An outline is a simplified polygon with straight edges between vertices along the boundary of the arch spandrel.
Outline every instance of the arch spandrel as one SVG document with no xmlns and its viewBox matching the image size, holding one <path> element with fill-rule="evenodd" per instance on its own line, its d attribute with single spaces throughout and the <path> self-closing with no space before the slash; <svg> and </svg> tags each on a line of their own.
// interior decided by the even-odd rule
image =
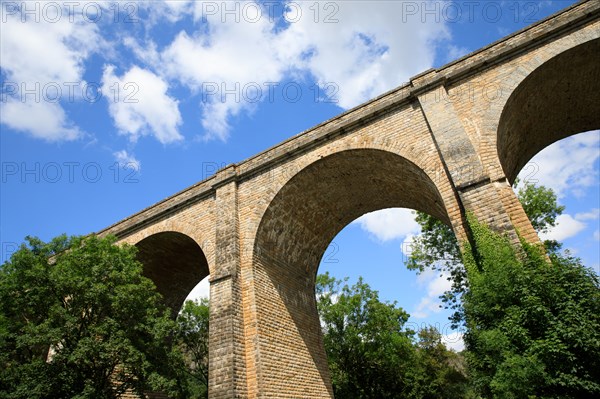
<svg viewBox="0 0 600 399">
<path fill-rule="evenodd" d="M 448 89 L 448 93 L 443 95 L 432 95 L 439 101 L 450 101 L 454 106 L 466 132 L 479 154 L 481 160 L 492 180 L 498 180 L 505 176 L 503 168 L 499 163 L 497 137 L 500 127 L 501 119 L 510 99 L 520 86 L 540 69 L 544 69 L 547 64 L 563 54 L 567 54 L 583 44 L 598 40 L 600 36 L 600 21 L 595 21 L 580 30 L 568 34 L 549 43 L 545 43 L 517 57 L 512 58 L 481 72 L 466 80 L 454 83 Z M 591 84 L 596 83 L 588 76 L 582 75 Z M 534 89 L 530 95 L 539 96 L 538 90 Z M 567 67 L 564 71 L 575 70 L 573 66 Z"/>
<path fill-rule="evenodd" d="M 503 109 L 498 123 L 497 144 L 497 152 L 500 163 L 507 178 L 512 183 L 522 169 L 532 157 L 546 147 L 557 141 L 572 135 L 600 128 L 600 63 L 598 59 L 600 52 L 600 37 L 578 45 L 559 54 L 550 59 L 531 72 L 514 90 Z"/>
</svg>

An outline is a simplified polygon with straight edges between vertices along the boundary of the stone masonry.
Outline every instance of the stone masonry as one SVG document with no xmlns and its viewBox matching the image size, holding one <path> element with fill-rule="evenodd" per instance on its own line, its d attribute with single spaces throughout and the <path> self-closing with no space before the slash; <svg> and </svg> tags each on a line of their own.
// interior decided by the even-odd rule
<svg viewBox="0 0 600 399">
<path fill-rule="evenodd" d="M 213 176 L 111 226 L 97 234 L 114 234 L 122 241 L 138 246 L 146 274 L 153 279 L 175 313 L 195 284 L 210 274 L 210 399 L 249 398 L 332 398 L 332 390 L 315 303 L 314 284 L 319 262 L 331 240 L 347 224 L 367 212 L 393 207 L 405 207 L 427 212 L 451 226 L 460 240 L 468 239 L 465 217 L 467 210 L 497 230 L 515 237 L 517 232 L 531 242 L 539 240 L 510 186 L 519 172 L 536 153 L 556 141 L 573 134 L 600 128 L 600 2 L 593 0 L 578 3 L 553 16 L 445 66 L 422 73 L 404 85 L 321 124 L 243 162 L 223 168 Z"/>
</svg>

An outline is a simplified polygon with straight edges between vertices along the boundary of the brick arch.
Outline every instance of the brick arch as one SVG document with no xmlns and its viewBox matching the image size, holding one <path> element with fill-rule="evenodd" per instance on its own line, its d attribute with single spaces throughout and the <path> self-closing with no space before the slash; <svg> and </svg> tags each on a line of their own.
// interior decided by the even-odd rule
<svg viewBox="0 0 600 399">
<path fill-rule="evenodd" d="M 450 225 L 451 221 L 436 184 L 423 169 L 399 155 L 381 150 L 362 149 L 341 151 L 317 160 L 300 171 L 283 186 L 269 204 L 259 224 L 254 244 L 253 267 L 257 312 L 257 354 L 260 358 L 259 378 L 264 384 L 259 390 L 269 397 L 277 396 L 278 381 L 294 378 L 299 380 L 285 385 L 298 389 L 289 397 L 321 397 L 331 395 L 331 385 L 316 306 L 314 291 L 315 278 L 320 260 L 331 240 L 349 223 L 364 214 L 376 210 L 394 207 L 412 208 L 429 213 Z M 289 358 L 268 358 L 270 353 L 290 353 Z"/>
<path fill-rule="evenodd" d="M 497 154 L 507 180 L 512 183 L 520 171 L 535 154 L 555 142 L 572 135 L 600 128 L 600 63 L 597 58 L 600 53 L 600 39 L 594 39 L 567 50 L 553 57 L 531 72 L 513 91 L 502 110 L 497 131 Z"/>
<path fill-rule="evenodd" d="M 209 275 L 209 265 L 205 254 L 195 240 L 188 235 L 175 231 L 164 230 L 149 235 L 135 243 L 138 250 L 138 259 L 144 266 L 144 275 L 154 281 L 158 291 L 162 294 L 166 304 L 171 308 L 173 316 L 177 315 L 186 297 L 199 282 Z"/>
<path fill-rule="evenodd" d="M 314 150 L 296 158 L 292 158 L 272 169 L 264 172 L 264 176 L 256 179 L 261 181 L 258 185 L 253 182 L 252 191 L 245 189 L 245 196 L 259 199 L 250 207 L 251 218 L 244 231 L 245 239 L 252 244 L 257 235 L 260 222 L 277 194 L 292 180 L 312 165 L 336 154 L 347 154 L 359 151 L 368 151 L 373 154 L 384 153 L 401 158 L 423 172 L 425 178 L 434 182 L 445 208 L 449 210 L 447 217 L 438 215 L 439 219 L 453 228 L 456 234 L 462 238 L 466 237 L 458 200 L 444 164 L 426 123 L 419 110 L 419 118 L 412 116 L 413 119 L 407 118 L 403 110 L 398 116 L 388 117 L 397 119 L 385 125 L 392 133 L 381 137 L 377 134 L 382 127 L 374 124 L 340 138 L 333 140 Z"/>
<path fill-rule="evenodd" d="M 119 242 L 125 242 L 131 245 L 137 245 L 139 242 L 152 235 L 165 232 L 175 232 L 180 233 L 189 237 L 200 247 L 207 260 L 210 273 L 214 273 L 214 254 L 215 252 L 213 231 L 204 231 L 195 227 L 191 224 L 184 222 L 170 219 L 166 219 L 120 239 Z"/>
</svg>

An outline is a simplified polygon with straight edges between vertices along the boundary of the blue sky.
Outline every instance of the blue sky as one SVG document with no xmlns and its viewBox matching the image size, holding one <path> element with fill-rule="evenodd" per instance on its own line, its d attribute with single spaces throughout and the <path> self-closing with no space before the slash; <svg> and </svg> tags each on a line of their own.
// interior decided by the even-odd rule
<svg viewBox="0 0 600 399">
<path fill-rule="evenodd" d="M 394 87 L 430 67 L 438 67 L 566 7 L 575 1 L 371 1 L 199 2 L 179 1 L 147 1 L 1 2 L 0 66 L 1 90 L 0 151 L 2 170 L 0 208 L 1 260 L 5 261 L 27 234 L 47 240 L 61 233 L 85 234 L 99 230 L 211 175 L 216 169 L 244 159 Z M 446 325 L 447 312 L 439 311 L 437 297 L 447 285 L 443 276 L 418 275 L 402 267 L 408 240 L 419 232 L 408 210 L 387 210 L 366 216 L 342 230 L 324 256 L 321 270 L 354 280 L 361 274 L 386 300 L 395 300 L 413 315 L 411 322 Z M 561 240 L 595 270 L 599 271 L 599 132 L 592 132 L 559 142 L 536 156 L 521 175 L 554 188 L 567 209 L 550 235 Z"/>
</svg>

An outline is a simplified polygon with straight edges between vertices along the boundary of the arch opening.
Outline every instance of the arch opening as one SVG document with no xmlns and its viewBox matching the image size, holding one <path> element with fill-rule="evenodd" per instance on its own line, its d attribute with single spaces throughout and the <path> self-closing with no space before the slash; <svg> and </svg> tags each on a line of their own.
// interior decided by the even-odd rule
<svg viewBox="0 0 600 399">
<path fill-rule="evenodd" d="M 303 370 L 300 375 L 313 386 L 333 395 L 315 297 L 315 280 L 321 259 L 333 239 L 345 226 L 366 213 L 389 208 L 408 208 L 423 211 L 451 225 L 443 199 L 434 181 L 417 165 L 396 154 L 380 150 L 363 149 L 343 151 L 323 158 L 306 167 L 286 183 L 269 205 L 263 216 L 257 232 L 253 255 L 256 302 L 261 309 L 256 312 L 259 318 L 259 352 L 285 353 L 294 347 L 294 355 L 288 359 L 270 358 L 262 366 L 270 370 Z M 263 375 L 267 386 L 277 386 L 277 381 L 284 377 L 275 372 Z M 296 386 L 300 396 L 307 395 L 305 382 L 300 380 L 285 387 Z M 295 378 L 287 373 L 286 379 Z M 276 341 L 268 337 L 278 337 Z"/>
<path fill-rule="evenodd" d="M 500 162 L 508 181 L 512 184 L 521 170 L 538 152 L 557 141 L 575 134 L 600 128 L 600 64 L 597 60 L 600 53 L 600 39 L 595 39 L 568 50 L 552 58 L 536 69 L 513 91 L 504 108 L 499 121 L 497 139 L 497 149 Z"/>
<path fill-rule="evenodd" d="M 177 315 L 188 295 L 197 284 L 209 275 L 208 261 L 199 245 L 191 237 L 178 232 L 168 231 L 158 233 L 145 238 L 136 244 L 138 248 L 138 259 L 144 266 L 143 274 L 154 282 L 159 293 L 161 293 L 167 306 L 171 309 L 173 317 Z"/>
</svg>

